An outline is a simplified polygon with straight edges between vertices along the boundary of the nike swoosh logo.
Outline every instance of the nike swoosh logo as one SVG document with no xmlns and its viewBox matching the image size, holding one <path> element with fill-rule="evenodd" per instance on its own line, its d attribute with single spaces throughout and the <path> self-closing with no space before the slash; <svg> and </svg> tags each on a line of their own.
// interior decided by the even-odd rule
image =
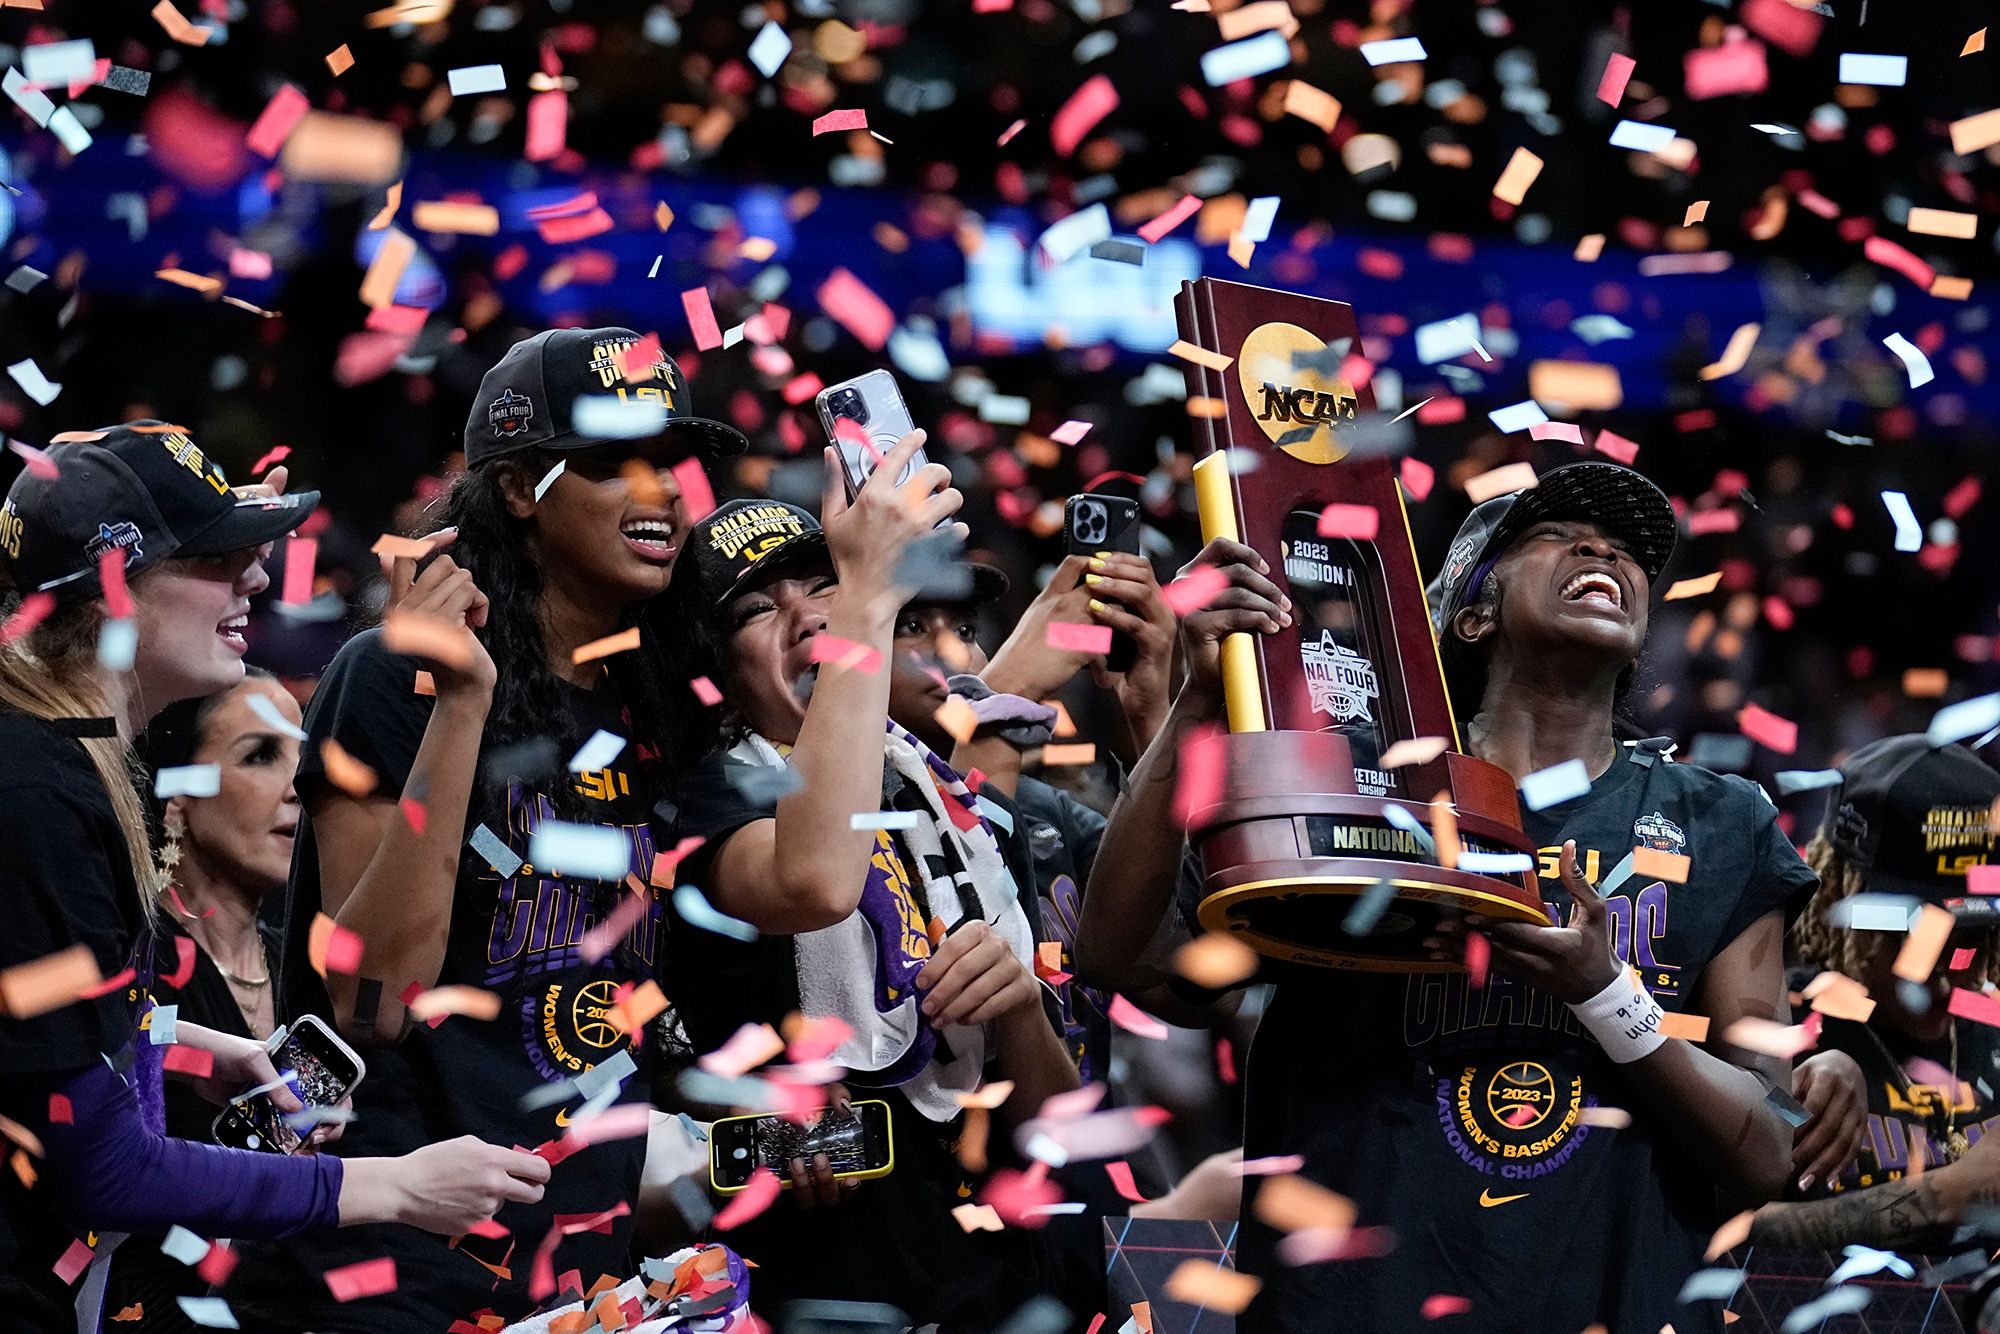
<svg viewBox="0 0 2000 1334">
<path fill-rule="evenodd" d="M 1495 1197 L 1491 1193 L 1490 1188 L 1483 1191 L 1479 1199 L 1480 1206 L 1484 1208 L 1490 1208 L 1526 1198 L 1529 1193 L 1525 1192 L 1518 1194 Z"/>
</svg>

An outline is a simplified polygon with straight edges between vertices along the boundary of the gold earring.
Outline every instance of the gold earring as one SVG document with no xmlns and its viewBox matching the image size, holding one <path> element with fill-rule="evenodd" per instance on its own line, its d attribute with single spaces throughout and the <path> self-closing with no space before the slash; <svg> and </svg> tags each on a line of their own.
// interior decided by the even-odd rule
<svg viewBox="0 0 2000 1334">
<path fill-rule="evenodd" d="M 165 824 L 165 843 L 156 856 L 156 861 L 163 879 L 170 881 L 182 857 L 182 837 L 185 830 L 179 821 L 171 820 Z"/>
</svg>

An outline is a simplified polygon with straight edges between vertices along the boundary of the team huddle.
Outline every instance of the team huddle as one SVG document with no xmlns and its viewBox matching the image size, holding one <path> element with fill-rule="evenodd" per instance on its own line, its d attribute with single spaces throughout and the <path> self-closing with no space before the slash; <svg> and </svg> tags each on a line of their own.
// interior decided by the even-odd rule
<svg viewBox="0 0 2000 1334">
<path fill-rule="evenodd" d="M 1476 507 L 1435 569 L 1426 604 L 1465 753 L 1524 780 L 1580 765 L 1581 786 L 1520 808 L 1546 923 L 1475 912 L 1445 916 L 1418 946 L 1431 971 L 1342 971 L 1269 960 L 1220 978 L 1184 966 L 1208 935 L 1182 802 L 1194 747 L 1226 724 L 1225 641 L 1295 631 L 1303 615 L 1258 549 L 1218 536 L 1180 573 L 1206 596 L 1172 598 L 1137 545 L 1071 554 L 989 654 L 979 620 L 1010 588 L 1000 569 L 965 559 L 960 491 L 908 422 L 833 414 L 819 514 L 773 498 L 709 499 L 706 466 L 744 452 L 743 435 L 692 410 L 688 383 L 652 339 L 606 329 L 549 331 L 514 346 L 484 378 L 464 433 L 465 468 L 421 532 L 382 541 L 386 604 L 300 699 L 242 660 L 271 545 L 309 520 L 319 499 L 274 476 L 236 489 L 182 429 L 146 419 L 60 438 L 1 507 L 0 862 L 13 911 L 0 968 L 66 958 L 93 976 L 0 1018 L 0 1129 L 33 1152 L 0 1178 L 0 1307 L 16 1329 L 379 1331 L 629 1328 L 652 1318 L 696 1328 L 831 1328 L 828 1303 L 886 1303 L 899 1327 L 999 1330 L 1040 1294 L 1065 1313 L 1022 1328 L 1091 1330 L 1108 1305 L 1102 1219 L 1132 1209 L 1102 1165 L 1130 1153 L 1131 1110 L 1099 1103 L 1132 1012 L 1191 1027 L 1264 1003 L 1242 1073 L 1241 1151 L 1141 1209 L 1235 1222 L 1245 1332 L 1421 1328 L 1441 1314 L 1481 1331 L 1720 1330 L 1724 1303 L 1688 1285 L 1741 1249 L 1975 1251 L 2000 1170 L 1980 1133 L 2000 1086 L 1992 906 L 1969 883 L 1994 858 L 2000 779 L 1985 737 L 1891 737 L 1853 752 L 1802 855 L 1759 785 L 1683 761 L 1670 739 L 1636 737 L 1624 711 L 1679 525 L 1667 496 L 1631 468 L 1580 461 Z M 1037 766 L 1069 721 L 1049 701 L 1082 674 L 1108 692 L 1139 757 L 1101 812 Z M 1375 690 L 1322 647 L 1325 692 Z M 604 413 L 631 411 L 648 427 L 607 435 Z"/>
</svg>

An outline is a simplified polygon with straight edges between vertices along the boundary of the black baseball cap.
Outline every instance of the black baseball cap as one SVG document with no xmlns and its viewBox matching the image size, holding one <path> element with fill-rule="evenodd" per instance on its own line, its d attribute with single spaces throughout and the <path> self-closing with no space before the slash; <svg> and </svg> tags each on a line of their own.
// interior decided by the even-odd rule
<svg viewBox="0 0 2000 1334">
<path fill-rule="evenodd" d="M 749 443 L 734 427 L 694 414 L 685 376 L 662 350 L 629 378 L 624 367 L 625 354 L 645 340 L 632 329 L 616 328 L 548 330 L 515 344 L 482 379 L 463 434 L 468 467 L 532 448 L 565 451 L 598 446 L 611 437 L 579 433 L 574 414 L 579 400 L 594 397 L 661 404 L 666 424 L 657 437 L 686 443 L 694 453 L 713 458 L 741 455 Z"/>
<path fill-rule="evenodd" d="M 1478 588 L 1493 565 L 1523 531 L 1541 521 L 1574 519 L 1591 521 L 1626 544 L 1650 581 L 1657 580 L 1674 551 L 1678 522 L 1668 498 L 1643 474 L 1616 464 L 1586 460 L 1560 466 L 1541 476 L 1534 487 L 1487 500 L 1476 507 L 1458 530 L 1437 576 L 1425 592 L 1439 642 L 1448 643 L 1447 628 L 1455 614 L 1476 597 Z"/>
<path fill-rule="evenodd" d="M 726 502 L 694 526 L 688 547 L 703 596 L 718 609 L 754 588 L 819 564 L 831 568 L 831 556 L 821 524 L 809 511 L 786 502 L 767 499 L 739 499 Z M 952 561 L 950 570 L 927 570 L 927 585 L 910 601 L 918 605 L 982 604 L 998 600 L 1011 587 L 1007 575 L 997 567 L 977 562 Z M 969 580 L 954 577 L 969 571 Z"/>
<path fill-rule="evenodd" d="M 218 464 L 193 443 L 185 428 L 145 418 L 97 430 L 57 435 L 48 452 L 57 476 L 45 478 L 28 469 L 15 479 L 0 510 L 0 544 L 19 592 L 49 591 L 61 605 L 101 594 L 99 560 L 107 550 L 123 550 L 127 574 L 135 574 L 172 557 L 220 555 L 270 543 L 299 526 L 318 506 L 318 491 L 271 496 L 238 496 Z"/>
<path fill-rule="evenodd" d="M 1862 872 L 1867 890 L 1913 895 L 1952 910 L 1957 917 L 2000 926 L 2000 906 L 1990 898 L 1967 899 L 1964 912 L 1951 901 L 1967 896 L 1967 867 L 2000 862 L 2000 839 L 1991 830 L 1993 806 L 2000 797 L 2000 773 L 1960 743 L 1933 748 L 1922 733 L 1885 738 L 1856 750 L 1841 767 L 1842 783 L 1833 798 L 1822 830 L 1836 851 Z"/>
</svg>

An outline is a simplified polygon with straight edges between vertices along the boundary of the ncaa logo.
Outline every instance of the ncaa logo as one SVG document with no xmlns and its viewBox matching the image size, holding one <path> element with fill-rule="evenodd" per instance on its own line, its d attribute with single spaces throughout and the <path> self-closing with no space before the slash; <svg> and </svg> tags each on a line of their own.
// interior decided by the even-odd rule
<svg viewBox="0 0 2000 1334">
<path fill-rule="evenodd" d="M 1653 814 L 1640 817 L 1634 824 L 1634 835 L 1639 846 L 1658 851 L 1681 854 L 1687 842 L 1685 834 L 1679 826 L 1666 818 L 1662 812 L 1656 810 Z"/>
<path fill-rule="evenodd" d="M 1373 723 L 1369 702 L 1378 696 L 1378 683 L 1375 670 L 1369 660 L 1335 641 L 1330 630 L 1323 630 L 1319 642 L 1302 642 L 1302 665 L 1313 711 L 1326 713 L 1342 725 L 1357 720 Z"/>
</svg>

